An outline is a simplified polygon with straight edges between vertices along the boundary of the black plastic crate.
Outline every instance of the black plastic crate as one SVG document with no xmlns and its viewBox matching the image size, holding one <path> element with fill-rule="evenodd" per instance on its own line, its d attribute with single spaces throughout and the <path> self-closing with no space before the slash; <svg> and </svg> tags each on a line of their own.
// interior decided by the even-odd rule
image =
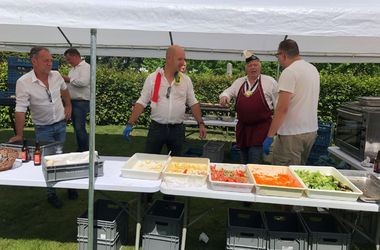
<svg viewBox="0 0 380 250">
<path fill-rule="evenodd" d="M 232 143 L 231 145 L 230 154 L 230 158 L 231 162 L 240 163 L 240 149 L 237 148 L 237 144 L 236 143 Z"/>
<path fill-rule="evenodd" d="M 179 202 L 172 201 L 156 200 L 153 205 L 149 208 L 144 217 L 143 226 L 143 235 L 148 235 L 146 234 L 153 235 L 174 236 L 179 237 L 183 220 L 184 204 Z"/>
<path fill-rule="evenodd" d="M 203 147 L 203 154 L 202 156 L 210 159 L 210 162 L 217 163 L 222 163 L 224 159 L 224 147 L 225 143 L 224 142 L 216 141 L 208 141 Z"/>
<path fill-rule="evenodd" d="M 332 125 L 331 123 L 323 122 L 319 122 L 318 124 L 317 137 L 315 141 L 314 145 L 318 146 L 322 146 L 326 147 L 330 146 L 332 135 Z"/>
<path fill-rule="evenodd" d="M 94 239 L 94 244 L 93 242 L 94 250 L 119 250 L 121 247 L 121 243 L 119 235 L 117 235 L 115 239 L 112 242 L 99 240 Z M 80 238 L 78 238 L 78 250 L 88 250 L 88 239 Z"/>
<path fill-rule="evenodd" d="M 146 235 L 143 235 L 142 245 L 142 249 L 145 250 L 179 250 L 180 244 L 180 238 L 176 236 L 172 236 L 154 235 L 144 234 Z"/>
<path fill-rule="evenodd" d="M 319 146 L 314 144 L 311 150 L 307 161 L 307 165 L 316 165 L 319 160 L 321 156 L 328 156 L 329 152 L 328 151 L 328 147 L 326 146 Z"/>
<path fill-rule="evenodd" d="M 183 155 L 185 157 L 201 157 L 203 153 L 203 148 L 188 148 Z"/>
<path fill-rule="evenodd" d="M 122 244 L 127 244 L 128 222 L 128 217 L 126 212 L 122 208 L 111 201 L 99 199 L 94 204 L 94 232 L 97 241 L 112 243 L 116 238 L 120 236 L 120 240 Z M 86 210 L 81 216 L 77 218 L 78 234 L 76 239 L 83 241 L 88 241 L 88 211 Z M 128 203 L 123 203 L 124 208 L 128 209 Z"/>
<path fill-rule="evenodd" d="M 266 237 L 267 233 L 262 213 L 258 211 L 246 210 L 230 208 L 228 214 L 227 242 L 227 249 L 266 249 L 267 241 Z"/>
<path fill-rule="evenodd" d="M 301 218 L 304 223 L 307 230 L 309 234 L 309 245 L 311 250 L 345 250 L 350 249 L 351 235 L 343 225 L 334 217 L 330 214 L 310 213 L 301 213 Z"/>
<path fill-rule="evenodd" d="M 285 249 L 300 250 L 307 250 L 308 242 L 308 235 L 307 231 L 298 215 L 296 213 L 282 212 L 264 212 L 265 219 L 268 230 L 268 240 L 267 249 L 272 250 L 281 250 Z"/>
</svg>

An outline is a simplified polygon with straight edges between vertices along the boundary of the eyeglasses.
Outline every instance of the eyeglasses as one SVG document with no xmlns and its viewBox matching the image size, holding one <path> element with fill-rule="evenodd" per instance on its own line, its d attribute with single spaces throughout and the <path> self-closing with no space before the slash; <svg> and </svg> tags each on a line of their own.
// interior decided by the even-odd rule
<svg viewBox="0 0 380 250">
<path fill-rule="evenodd" d="M 169 86 L 167 89 L 166 98 L 169 98 L 170 97 L 171 89 L 173 87 Z"/>
<path fill-rule="evenodd" d="M 45 88 L 47 94 L 50 102 L 52 103 L 52 98 L 50 90 L 47 88 Z"/>
<path fill-rule="evenodd" d="M 277 59 L 279 56 L 280 55 L 284 52 L 278 52 L 274 54 Z"/>
</svg>

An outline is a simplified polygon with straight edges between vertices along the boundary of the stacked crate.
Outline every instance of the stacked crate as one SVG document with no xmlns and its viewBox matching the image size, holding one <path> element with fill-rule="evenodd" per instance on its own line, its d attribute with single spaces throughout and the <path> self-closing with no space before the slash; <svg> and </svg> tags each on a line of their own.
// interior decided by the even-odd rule
<svg viewBox="0 0 380 250">
<path fill-rule="evenodd" d="M 142 246 L 144 250 L 178 250 L 180 245 L 181 227 L 182 229 L 184 210 L 184 204 L 182 203 L 172 201 L 156 200 L 154 204 L 149 208 L 144 217 L 143 226 L 143 237 Z"/>
<path fill-rule="evenodd" d="M 321 156 L 327 156 L 328 154 L 328 147 L 330 146 L 332 135 L 332 125 L 331 123 L 327 123 L 319 122 L 318 125 L 317 137 L 311 150 L 307 162 L 308 165 L 313 165 L 317 164 L 318 161 Z"/>
<path fill-rule="evenodd" d="M 264 212 L 267 228 L 268 226 L 268 242 L 267 249 L 272 250 L 281 250 L 285 249 L 300 250 L 307 250 L 308 244 L 308 233 L 300 218 L 296 213 L 284 212 Z"/>
<path fill-rule="evenodd" d="M 100 250 L 119 250 L 122 244 L 126 244 L 127 239 L 128 221 L 127 213 L 124 209 L 127 209 L 127 204 L 123 202 L 123 208 L 122 208 L 108 200 L 97 200 L 94 205 L 94 240 L 93 244 L 95 249 Z M 88 243 L 88 211 L 87 211 L 77 218 L 78 232 L 77 238 L 78 242 L 78 250 L 86 250 Z"/>
<path fill-rule="evenodd" d="M 237 209 L 230 208 L 228 214 L 228 222 L 227 235 L 226 250 L 241 250 L 262 249 L 266 249 L 267 242 L 266 235 L 266 229 L 263 218 L 262 213 L 258 211 L 247 210 Z"/>
<path fill-rule="evenodd" d="M 301 213 L 300 216 L 309 234 L 309 249 L 314 250 L 346 250 L 350 249 L 351 235 L 343 225 L 335 218 L 331 214 L 311 213 Z"/>
</svg>

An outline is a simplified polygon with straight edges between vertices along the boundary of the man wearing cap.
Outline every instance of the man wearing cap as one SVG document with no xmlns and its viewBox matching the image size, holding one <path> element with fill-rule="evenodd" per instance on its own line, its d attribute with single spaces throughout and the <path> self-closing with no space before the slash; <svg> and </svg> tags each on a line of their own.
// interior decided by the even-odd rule
<svg viewBox="0 0 380 250">
<path fill-rule="evenodd" d="M 234 81 L 232 85 L 228 88 L 219 96 L 221 105 L 225 106 L 230 102 L 231 98 L 236 98 L 236 109 L 238 121 L 236 128 L 236 137 L 237 147 L 240 148 L 241 160 L 242 164 L 251 163 L 262 163 L 262 144 L 268 132 L 272 119 L 273 109 L 275 105 L 278 91 L 277 82 L 272 77 L 261 74 L 261 63 L 259 58 L 248 51 L 244 51 L 246 63 L 245 68 L 247 75 Z"/>
</svg>

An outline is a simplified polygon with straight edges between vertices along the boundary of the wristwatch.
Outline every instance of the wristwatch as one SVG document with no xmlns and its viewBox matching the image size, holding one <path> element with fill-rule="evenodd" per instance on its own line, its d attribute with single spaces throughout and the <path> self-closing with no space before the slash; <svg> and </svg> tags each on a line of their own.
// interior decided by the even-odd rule
<svg viewBox="0 0 380 250">
<path fill-rule="evenodd" d="M 200 122 L 198 122 L 198 126 L 202 125 L 202 123 L 205 127 L 205 123 L 202 121 Z"/>
</svg>

